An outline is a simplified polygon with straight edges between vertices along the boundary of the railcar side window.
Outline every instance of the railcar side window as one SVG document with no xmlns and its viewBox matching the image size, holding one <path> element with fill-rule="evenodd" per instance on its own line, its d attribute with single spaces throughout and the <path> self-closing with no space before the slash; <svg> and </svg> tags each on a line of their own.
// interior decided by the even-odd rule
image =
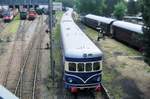
<svg viewBox="0 0 150 99">
<path fill-rule="evenodd" d="M 95 62 L 94 64 L 93 62 L 93 70 L 100 70 L 100 63 L 99 62 Z"/>
<path fill-rule="evenodd" d="M 92 71 L 92 63 L 86 63 L 86 71 Z"/>
<path fill-rule="evenodd" d="M 79 63 L 78 66 L 78 71 L 84 71 L 84 64 L 83 63 Z"/>
<path fill-rule="evenodd" d="M 74 63 L 69 63 L 69 71 L 76 71 L 76 64 Z"/>
</svg>

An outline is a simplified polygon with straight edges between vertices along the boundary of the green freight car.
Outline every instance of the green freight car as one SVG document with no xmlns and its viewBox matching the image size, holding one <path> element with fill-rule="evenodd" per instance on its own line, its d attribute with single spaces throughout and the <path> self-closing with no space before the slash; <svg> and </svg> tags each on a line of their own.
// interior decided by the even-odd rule
<svg viewBox="0 0 150 99">
<path fill-rule="evenodd" d="M 36 12 L 38 15 L 42 15 L 43 13 L 43 9 L 41 8 L 36 8 Z"/>
<path fill-rule="evenodd" d="M 20 19 L 23 20 L 27 19 L 28 14 L 27 9 L 24 9 L 20 11 Z"/>
</svg>

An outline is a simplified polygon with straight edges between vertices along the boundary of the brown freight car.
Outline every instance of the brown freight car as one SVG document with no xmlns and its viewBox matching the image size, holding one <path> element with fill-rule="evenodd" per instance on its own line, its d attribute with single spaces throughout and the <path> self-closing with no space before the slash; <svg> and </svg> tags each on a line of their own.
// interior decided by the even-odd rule
<svg viewBox="0 0 150 99">
<path fill-rule="evenodd" d="M 114 22 L 113 22 L 112 26 L 113 36 L 114 38 L 129 45 L 138 49 L 141 50 L 143 49 L 143 45 L 142 41 L 143 37 L 142 25 L 135 24 L 123 21 L 116 21 Z"/>
</svg>

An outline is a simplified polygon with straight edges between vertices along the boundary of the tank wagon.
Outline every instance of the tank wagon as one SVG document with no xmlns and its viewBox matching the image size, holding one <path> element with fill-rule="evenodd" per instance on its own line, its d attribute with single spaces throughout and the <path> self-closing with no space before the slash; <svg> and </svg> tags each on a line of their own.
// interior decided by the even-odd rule
<svg viewBox="0 0 150 99">
<path fill-rule="evenodd" d="M 26 8 L 25 8 L 21 10 L 20 11 L 20 19 L 22 20 L 27 19 L 28 15 L 28 12 Z"/>
<path fill-rule="evenodd" d="M 18 14 L 18 9 L 10 9 L 12 8 L 9 9 L 4 11 L 3 16 L 3 20 L 6 22 L 12 21 L 14 17 Z"/>
<path fill-rule="evenodd" d="M 35 10 L 31 8 L 28 13 L 28 19 L 30 20 L 34 20 L 37 16 L 37 14 Z"/>
<path fill-rule="evenodd" d="M 142 25 L 135 24 L 128 22 L 115 20 L 115 19 L 103 17 L 90 14 L 89 14 L 85 16 L 81 19 L 82 22 L 88 26 L 92 27 L 93 29 L 97 29 L 97 27 L 101 28 L 104 32 L 105 30 L 106 35 L 110 36 L 116 39 L 117 40 L 122 42 L 139 50 L 140 51 L 142 51 L 143 47 L 142 41 L 143 37 Z"/>
<path fill-rule="evenodd" d="M 0 11 L 0 18 L 3 18 L 3 14 L 5 9 L 1 8 Z"/>
<path fill-rule="evenodd" d="M 36 12 L 38 15 L 42 15 L 43 13 L 43 9 L 38 7 L 37 9 L 36 7 Z"/>
<path fill-rule="evenodd" d="M 80 89 L 87 89 L 99 91 L 101 90 L 101 86 L 102 70 L 103 54 L 101 50 L 87 37 L 75 23 L 72 17 L 73 9 L 69 8 L 63 16 L 61 20 L 61 32 L 62 44 L 63 52 L 62 50 L 63 55 L 64 73 L 63 77 L 64 83 L 64 87 L 69 90 L 73 93 L 77 92 Z"/>
<path fill-rule="evenodd" d="M 6 10 L 3 15 L 3 19 L 5 22 L 9 22 L 10 21 L 14 18 L 13 11 L 9 9 L 10 10 Z"/>
</svg>

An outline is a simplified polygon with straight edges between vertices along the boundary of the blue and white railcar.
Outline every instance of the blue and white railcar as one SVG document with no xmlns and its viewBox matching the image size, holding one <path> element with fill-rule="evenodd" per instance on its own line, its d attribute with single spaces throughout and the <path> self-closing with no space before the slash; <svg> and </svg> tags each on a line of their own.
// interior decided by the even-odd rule
<svg viewBox="0 0 150 99">
<path fill-rule="evenodd" d="M 64 65 L 64 82 L 65 88 L 69 89 L 72 92 L 77 92 L 78 89 L 91 89 L 100 90 L 101 86 L 102 67 L 103 55 L 102 51 L 87 37 L 75 23 L 73 20 L 72 15 L 73 9 L 67 9 L 69 10 L 65 13 L 64 14 L 61 20 L 61 33 L 63 49 Z"/>
</svg>

